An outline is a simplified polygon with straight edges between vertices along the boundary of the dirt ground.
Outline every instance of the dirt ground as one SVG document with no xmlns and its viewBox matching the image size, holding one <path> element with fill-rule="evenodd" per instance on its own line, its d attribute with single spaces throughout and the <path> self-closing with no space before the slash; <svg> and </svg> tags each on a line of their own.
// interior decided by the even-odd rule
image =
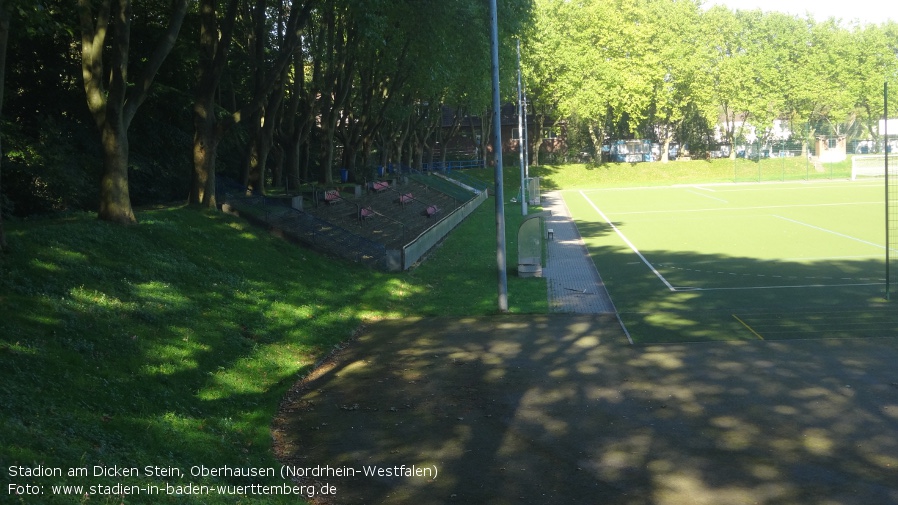
<svg viewBox="0 0 898 505">
<path fill-rule="evenodd" d="M 819 340 L 630 346 L 613 316 L 545 315 L 387 321 L 375 323 L 292 390 L 273 426 L 276 452 L 280 460 L 308 476 L 298 481 L 331 491 L 312 503 L 367 504 L 730 504 L 898 504 L 898 337 L 872 340 Z"/>
</svg>

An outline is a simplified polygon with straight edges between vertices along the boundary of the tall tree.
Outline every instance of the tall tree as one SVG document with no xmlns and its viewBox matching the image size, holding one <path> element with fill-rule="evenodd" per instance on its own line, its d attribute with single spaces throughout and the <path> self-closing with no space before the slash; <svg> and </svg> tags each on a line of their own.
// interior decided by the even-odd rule
<svg viewBox="0 0 898 505">
<path fill-rule="evenodd" d="M 99 219 L 126 224 L 137 222 L 131 207 L 128 179 L 128 162 L 129 152 L 128 129 L 138 109 L 146 98 L 156 74 L 175 43 L 187 10 L 187 0 L 173 0 L 167 29 L 143 69 L 140 77 L 131 83 L 128 76 L 130 53 L 130 31 L 132 19 L 131 0 L 78 0 L 78 9 L 81 28 L 81 47 L 83 82 L 88 107 L 100 132 L 103 155 L 103 174 L 100 187 L 100 202 L 98 214 Z M 104 51 L 108 44 L 111 52 L 108 69 L 104 61 Z"/>
<path fill-rule="evenodd" d="M 309 179 L 309 158 L 310 150 L 308 144 L 315 115 L 315 101 L 309 99 L 309 88 L 307 84 L 307 76 L 304 45 L 300 45 L 294 55 L 291 75 L 288 81 L 288 101 L 280 130 L 279 141 L 285 153 L 285 167 L 287 187 L 292 189 L 299 186 L 301 182 Z M 320 61 L 311 62 L 313 76 L 320 71 Z M 315 81 L 314 77 L 309 77 L 308 81 Z"/>
<path fill-rule="evenodd" d="M 216 155 L 219 143 L 231 128 L 245 119 L 250 118 L 264 106 L 271 92 L 282 78 L 284 70 L 291 62 L 300 39 L 300 34 L 318 0 L 292 0 L 283 42 L 280 47 L 270 49 L 275 54 L 269 64 L 262 84 L 256 87 L 253 95 L 239 108 L 220 118 L 216 112 L 216 97 L 229 60 L 238 13 L 239 0 L 229 0 L 223 17 L 219 20 L 218 0 L 200 0 L 200 51 L 198 79 L 195 91 L 194 114 L 195 127 L 191 186 L 188 203 L 199 205 L 205 208 L 215 208 Z M 260 0 L 255 3 L 255 9 L 267 9 L 267 1 Z"/>
<path fill-rule="evenodd" d="M 647 19 L 647 13 L 634 11 L 634 5 L 600 0 L 586 0 L 576 4 L 562 0 L 540 0 L 537 4 L 537 25 L 527 51 L 531 56 L 527 59 L 550 77 L 544 78 L 544 96 L 556 97 L 558 112 L 588 129 L 592 143 L 594 160 L 599 161 L 602 143 L 606 134 L 607 125 L 627 114 L 635 118 L 644 117 L 650 95 L 645 73 L 640 70 L 641 58 L 646 52 L 647 39 L 641 27 Z"/>
<path fill-rule="evenodd" d="M 848 82 L 852 90 L 851 96 L 856 100 L 855 104 L 864 128 L 869 138 L 878 142 L 879 136 L 878 122 L 882 117 L 883 95 L 883 81 L 895 82 L 898 75 L 898 23 L 891 22 L 883 25 L 868 25 L 855 30 L 851 35 L 850 45 L 852 68 L 855 72 L 855 77 Z"/>
<path fill-rule="evenodd" d="M 731 11 L 719 5 L 708 10 L 703 18 L 707 36 L 713 55 L 713 62 L 709 70 L 712 97 L 719 107 L 719 116 L 725 142 L 733 146 L 751 121 L 756 125 L 767 125 L 778 115 L 771 102 L 777 98 L 776 90 L 780 79 L 773 64 L 773 57 L 762 29 L 763 15 L 762 11 Z M 730 157 L 735 158 L 736 150 L 731 148 Z"/>
<path fill-rule="evenodd" d="M 278 78 L 274 86 L 269 90 L 263 106 L 254 111 L 248 127 L 250 135 L 244 162 L 242 183 L 254 193 L 266 194 L 266 175 L 267 161 L 273 145 L 278 116 L 280 116 L 285 92 L 285 85 L 290 68 L 289 64 L 283 66 L 282 73 Z M 254 94 L 263 93 L 262 87 L 266 85 L 266 62 L 265 53 L 268 48 L 281 46 L 285 36 L 285 24 L 286 18 L 282 3 L 278 2 L 271 11 L 266 8 L 266 0 L 257 0 L 255 9 L 251 17 L 254 25 L 249 45 L 253 56 L 250 60 Z M 274 35 L 275 41 L 269 40 L 269 33 Z M 273 18 L 277 21 L 273 24 L 269 21 Z"/>
<path fill-rule="evenodd" d="M 319 163 L 319 180 L 328 184 L 333 183 L 335 151 L 334 143 L 340 112 L 349 99 L 352 88 L 354 67 L 356 60 L 353 53 L 354 47 L 358 42 L 359 32 L 358 27 L 351 18 L 350 6 L 340 1 L 333 9 L 329 9 L 324 13 L 316 41 L 318 42 L 316 56 L 324 60 L 321 76 L 322 80 L 318 83 L 316 95 L 320 96 L 322 102 L 320 112 L 320 128 L 321 149 Z"/>
<path fill-rule="evenodd" d="M 700 30 L 699 7 L 695 2 L 663 0 L 651 3 L 649 7 L 650 17 L 645 29 L 650 32 L 650 49 L 643 58 L 644 64 L 640 67 L 649 75 L 648 80 L 651 84 L 651 119 L 654 132 L 661 144 L 661 162 L 667 162 L 670 144 L 684 122 L 695 112 L 713 121 L 717 112 L 711 98 L 710 81 L 706 70 L 711 59 L 711 54 Z"/>
<path fill-rule="evenodd" d="M 823 22 L 811 23 L 810 36 L 811 43 L 808 54 L 808 62 L 805 70 L 807 75 L 806 81 L 812 84 L 812 99 L 808 100 L 809 107 L 805 112 L 810 119 L 816 119 L 827 134 L 840 135 L 846 133 L 846 125 L 853 121 L 857 98 L 851 95 L 853 81 L 862 79 L 856 67 L 857 63 L 850 55 L 852 51 L 849 32 L 838 25 L 835 20 L 831 19 Z"/>
<path fill-rule="evenodd" d="M 5 77 L 7 46 L 8 45 L 10 24 L 10 13 L 8 0 L 0 0 L 0 118 L 2 118 L 2 109 L 5 87 Z M 2 170 L 0 170 L 0 253 L 4 252 L 8 247 L 3 224 L 2 185 Z M 2 133 L 0 133 L 0 161 L 2 161 Z"/>
</svg>

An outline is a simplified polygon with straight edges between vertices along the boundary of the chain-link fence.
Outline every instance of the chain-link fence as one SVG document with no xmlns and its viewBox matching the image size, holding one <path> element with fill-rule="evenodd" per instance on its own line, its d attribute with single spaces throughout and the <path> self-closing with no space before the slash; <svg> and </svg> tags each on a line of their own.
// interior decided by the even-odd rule
<svg viewBox="0 0 898 505">
<path fill-rule="evenodd" d="M 813 143 L 791 142 L 787 141 L 744 144 L 735 146 L 735 157 L 733 161 L 733 182 L 755 182 L 849 178 L 851 173 L 851 159 L 853 153 L 849 154 L 844 137 L 838 138 L 820 137 Z"/>
</svg>

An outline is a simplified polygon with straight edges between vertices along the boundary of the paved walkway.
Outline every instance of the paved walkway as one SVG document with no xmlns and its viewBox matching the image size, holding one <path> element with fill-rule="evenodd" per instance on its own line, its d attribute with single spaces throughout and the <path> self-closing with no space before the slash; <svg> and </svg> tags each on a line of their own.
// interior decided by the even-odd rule
<svg viewBox="0 0 898 505">
<path fill-rule="evenodd" d="M 560 193 L 556 191 L 542 193 L 543 208 L 552 212 L 552 216 L 545 218 L 546 228 L 554 231 L 554 239 L 548 242 L 547 264 L 542 274 L 547 280 L 549 305 L 552 312 L 589 314 L 612 313 L 616 312 L 602 280 L 586 249 L 585 245 Z"/>
</svg>

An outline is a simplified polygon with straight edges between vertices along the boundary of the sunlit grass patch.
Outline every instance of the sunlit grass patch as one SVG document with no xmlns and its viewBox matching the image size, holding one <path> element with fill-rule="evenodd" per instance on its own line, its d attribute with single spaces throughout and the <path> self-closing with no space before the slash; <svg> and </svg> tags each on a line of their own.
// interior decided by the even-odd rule
<svg viewBox="0 0 898 505">
<path fill-rule="evenodd" d="M 108 461 L 213 465 L 251 462 L 258 466 L 275 464 L 265 443 L 268 422 L 290 380 L 322 351 L 349 337 L 360 322 L 350 298 L 363 291 L 351 280 L 360 268 L 328 260 L 274 239 L 227 216 L 200 213 L 184 209 L 163 209 L 142 214 L 140 226 L 115 228 L 83 215 L 64 222 L 18 223 L 9 234 L 13 252 L 0 260 L 0 287 L 4 287 L 0 316 L 5 329 L 0 336 L 0 367 L 5 375 L 0 388 L 0 408 L 4 413 L 0 435 L 0 454 L 5 462 L 66 467 Z M 348 288 L 323 301 L 287 279 L 314 279 L 320 276 L 333 277 Z M 311 257 L 312 261 L 296 261 L 294 255 Z"/>
</svg>

